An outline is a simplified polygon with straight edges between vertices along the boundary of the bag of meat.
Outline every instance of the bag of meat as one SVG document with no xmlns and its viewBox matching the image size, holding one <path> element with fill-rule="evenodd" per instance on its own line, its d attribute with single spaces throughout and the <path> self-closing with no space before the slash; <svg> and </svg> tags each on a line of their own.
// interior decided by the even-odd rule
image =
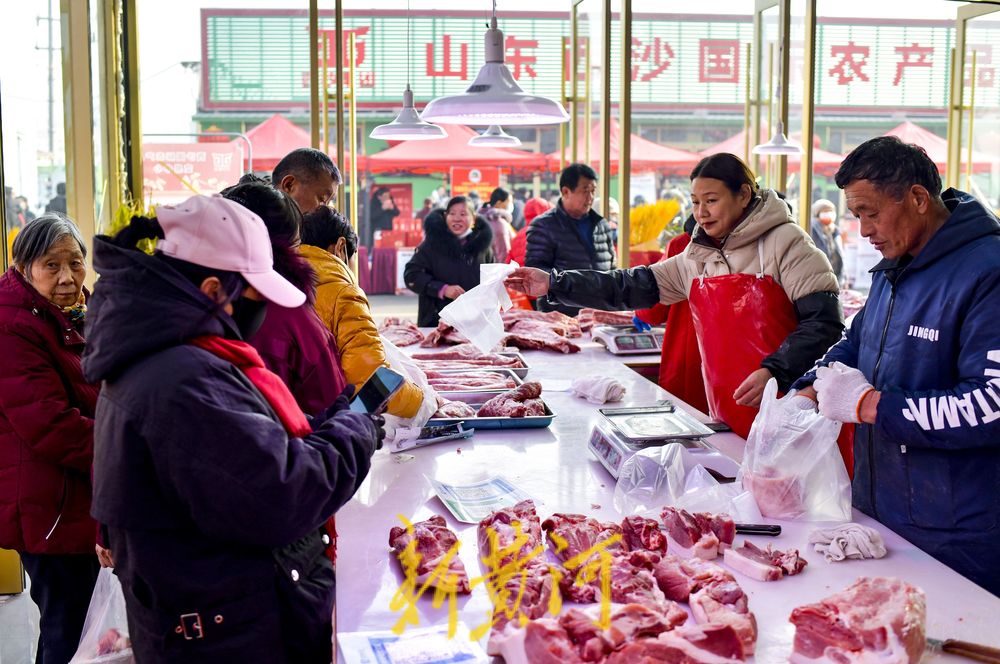
<svg viewBox="0 0 1000 664">
<path fill-rule="evenodd" d="M 499 312 L 509 310 L 513 305 L 504 285 L 504 279 L 519 266 L 514 264 L 480 264 L 480 284 L 460 296 L 441 310 L 440 317 L 441 321 L 453 327 L 481 351 L 485 353 L 493 350 L 505 335 L 504 323 Z"/>
<path fill-rule="evenodd" d="M 813 409 L 800 407 L 808 404 L 793 394 L 777 399 L 777 382 L 772 378 L 766 386 L 759 411 L 750 430 L 740 473 L 743 487 L 752 494 L 762 514 L 768 518 L 842 522 L 851 520 L 851 484 L 837 445 L 841 423 L 826 419 Z"/>
<path fill-rule="evenodd" d="M 85 620 L 83 630 L 78 648 L 70 664 L 112 663 L 117 664 L 135 664 L 130 641 L 125 602 L 120 582 L 111 568 L 102 568 L 97 579 Z"/>
</svg>

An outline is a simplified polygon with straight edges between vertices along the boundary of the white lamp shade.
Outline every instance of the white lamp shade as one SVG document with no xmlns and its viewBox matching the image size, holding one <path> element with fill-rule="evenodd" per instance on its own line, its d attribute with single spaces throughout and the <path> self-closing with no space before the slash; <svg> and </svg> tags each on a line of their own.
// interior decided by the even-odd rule
<svg viewBox="0 0 1000 664">
<path fill-rule="evenodd" d="M 398 116 L 390 123 L 376 127 L 370 132 L 370 137 L 383 140 L 431 140 L 444 138 L 448 135 L 442 127 L 423 121 L 413 105 L 413 95 L 408 84 L 404 93 L 404 105 Z"/>
<path fill-rule="evenodd" d="M 789 155 L 795 155 L 803 153 L 800 145 L 787 139 L 783 132 L 783 123 L 779 121 L 776 127 L 776 132 L 770 141 L 756 146 L 752 149 L 752 153 L 766 156 Z"/>
<path fill-rule="evenodd" d="M 516 147 L 521 145 L 521 140 L 515 136 L 512 136 L 503 131 L 502 127 L 495 125 L 490 125 L 488 129 L 482 134 L 471 138 L 468 143 L 470 146 L 479 147 Z"/>
<path fill-rule="evenodd" d="M 515 81 L 510 71 L 504 63 L 504 35 L 496 26 L 496 20 L 494 16 L 485 37 L 486 61 L 465 93 L 437 98 L 428 103 L 423 112 L 424 119 L 433 122 L 460 124 L 475 126 L 504 125 L 537 125 L 565 123 L 569 121 L 569 116 L 564 107 L 555 101 L 541 96 L 525 93 Z"/>
</svg>

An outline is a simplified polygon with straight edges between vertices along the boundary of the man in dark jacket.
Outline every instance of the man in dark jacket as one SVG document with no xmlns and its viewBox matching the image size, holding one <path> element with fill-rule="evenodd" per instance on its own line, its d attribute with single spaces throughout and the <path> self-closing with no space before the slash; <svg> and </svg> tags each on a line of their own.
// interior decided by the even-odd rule
<svg viewBox="0 0 1000 664">
<path fill-rule="evenodd" d="M 616 261 L 611 229 L 606 220 L 592 209 L 597 187 L 597 175 L 592 168 L 584 164 L 572 164 L 561 172 L 559 182 L 561 197 L 555 208 L 538 216 L 527 230 L 525 265 L 548 271 L 557 270 L 588 269 L 606 271 L 615 267 Z M 570 315 L 577 315 L 579 308 L 551 302 L 545 296 L 537 300 L 538 309 L 544 311 L 557 310 Z"/>
<path fill-rule="evenodd" d="M 1000 297 L 1000 221 L 972 196 L 950 188 L 942 193 L 940 175 L 923 149 L 891 137 L 877 137 L 857 147 L 844 161 L 835 178 L 845 192 L 848 209 L 859 218 L 861 231 L 885 257 L 873 270 L 873 283 L 866 306 L 858 313 L 843 340 L 834 346 L 812 371 L 796 383 L 804 395 L 817 399 L 820 412 L 831 419 L 859 423 L 855 438 L 853 504 L 960 573 L 994 593 L 1000 594 L 1000 369 L 1000 334 L 996 322 Z"/>
</svg>

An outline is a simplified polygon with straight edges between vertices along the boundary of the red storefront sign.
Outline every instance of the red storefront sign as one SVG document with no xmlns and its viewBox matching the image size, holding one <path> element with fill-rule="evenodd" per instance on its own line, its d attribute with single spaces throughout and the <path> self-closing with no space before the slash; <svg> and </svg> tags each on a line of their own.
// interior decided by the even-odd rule
<svg viewBox="0 0 1000 664">
<path fill-rule="evenodd" d="M 236 183 L 242 174 L 243 157 L 238 147 L 229 143 L 189 143 L 181 144 L 159 143 L 144 143 L 143 148 L 143 178 L 144 198 L 156 202 L 184 199 L 196 194 L 211 194 Z"/>
<path fill-rule="evenodd" d="M 451 172 L 451 187 L 453 196 L 463 195 L 468 197 L 472 191 L 476 191 L 482 201 L 486 202 L 494 189 L 500 186 L 500 168 L 496 167 L 471 168 L 459 167 L 452 167 Z"/>
</svg>

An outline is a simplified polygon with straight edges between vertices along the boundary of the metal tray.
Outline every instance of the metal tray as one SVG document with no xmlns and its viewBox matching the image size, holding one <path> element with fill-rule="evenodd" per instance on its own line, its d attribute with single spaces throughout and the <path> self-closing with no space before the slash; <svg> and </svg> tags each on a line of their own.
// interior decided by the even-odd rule
<svg viewBox="0 0 1000 664">
<path fill-rule="evenodd" d="M 519 368 L 509 367 L 497 367 L 508 369 L 516 374 L 519 378 L 524 379 L 527 375 L 530 368 L 524 357 L 520 351 L 516 349 L 506 349 L 499 352 L 498 354 L 517 358 L 523 366 Z"/>
<path fill-rule="evenodd" d="M 712 435 L 713 431 L 683 410 L 678 409 L 671 404 L 645 407 L 599 409 L 602 415 L 628 440 L 639 442 L 686 438 L 699 438 Z"/>
<path fill-rule="evenodd" d="M 500 389 L 492 388 L 453 390 L 437 390 L 437 392 L 450 400 L 461 400 L 453 396 L 457 394 L 477 393 L 484 392 L 494 394 L 502 393 L 510 389 L 514 389 L 523 383 L 523 379 L 514 369 L 502 368 L 490 368 L 480 367 L 472 369 L 438 370 L 437 373 L 444 374 L 486 374 L 490 373 L 497 374 L 507 377 L 513 380 L 514 384 L 513 388 Z"/>
<path fill-rule="evenodd" d="M 545 415 L 519 418 L 501 417 L 440 418 L 431 418 L 425 426 L 433 426 L 463 422 L 467 427 L 481 429 L 507 429 L 544 428 L 550 426 L 555 415 L 545 403 Z M 506 391 L 495 392 L 464 392 L 448 393 L 452 400 L 462 401 L 475 408 L 480 406 L 493 397 Z"/>
</svg>

